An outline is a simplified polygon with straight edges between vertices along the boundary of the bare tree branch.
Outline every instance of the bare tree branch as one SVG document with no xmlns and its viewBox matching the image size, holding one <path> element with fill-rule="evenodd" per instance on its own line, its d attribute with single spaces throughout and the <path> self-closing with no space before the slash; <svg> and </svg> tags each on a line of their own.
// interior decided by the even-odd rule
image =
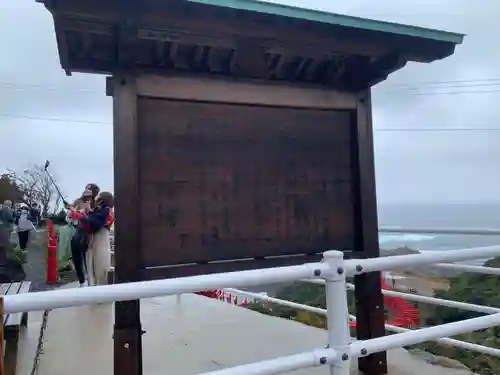
<svg viewBox="0 0 500 375">
<path fill-rule="evenodd" d="M 9 177 L 15 182 L 22 194 L 23 198 L 22 197 L 23 202 L 29 205 L 36 203 L 41 206 L 44 217 L 48 214 L 52 201 L 55 197 L 56 193 L 52 183 L 50 179 L 44 170 L 43 166 L 35 165 L 30 168 L 26 169 L 21 173 L 17 173 L 13 171 L 9 170 Z M 59 204 L 60 198 L 56 200 L 54 209 L 57 209 Z"/>
</svg>

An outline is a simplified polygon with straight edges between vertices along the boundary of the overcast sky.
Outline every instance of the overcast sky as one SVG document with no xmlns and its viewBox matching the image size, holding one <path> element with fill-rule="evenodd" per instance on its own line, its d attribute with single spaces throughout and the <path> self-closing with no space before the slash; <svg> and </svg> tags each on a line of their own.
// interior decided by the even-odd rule
<svg viewBox="0 0 500 375">
<path fill-rule="evenodd" d="M 500 51 L 495 35 L 500 35 L 500 0 L 355 0 L 343 1 L 321 0 L 288 0 L 280 2 L 358 16 L 448 30 L 467 34 L 463 45 L 458 46 L 453 57 L 430 64 L 411 64 L 376 87 L 373 92 L 377 186 L 379 203 L 426 202 L 474 202 L 500 201 L 500 131 L 396 131 L 387 129 L 500 128 Z M 96 182 L 105 190 L 113 190 L 112 153 L 112 115 L 111 100 L 104 95 L 104 77 L 78 74 L 68 78 L 60 68 L 52 19 L 48 11 L 34 0 L 0 0 L 0 42 L 3 52 L 0 61 L 0 171 L 6 168 L 21 170 L 49 158 L 62 189 L 71 199 L 78 196 L 87 182 Z M 78 120 L 74 121 L 53 121 L 48 119 Z M 444 81 L 452 83 L 435 84 Z"/>
</svg>

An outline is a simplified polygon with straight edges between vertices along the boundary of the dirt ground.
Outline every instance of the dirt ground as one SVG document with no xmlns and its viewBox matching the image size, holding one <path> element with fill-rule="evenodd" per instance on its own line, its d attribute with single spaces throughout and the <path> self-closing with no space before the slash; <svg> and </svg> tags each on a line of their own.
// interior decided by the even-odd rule
<svg viewBox="0 0 500 375">
<path fill-rule="evenodd" d="M 449 289 L 449 282 L 445 279 L 440 279 L 428 278 L 421 276 L 417 276 L 409 275 L 405 274 L 403 279 L 396 280 L 394 289 L 398 291 L 407 292 L 409 291 L 420 295 L 432 297 L 436 291 L 447 290 Z"/>
</svg>

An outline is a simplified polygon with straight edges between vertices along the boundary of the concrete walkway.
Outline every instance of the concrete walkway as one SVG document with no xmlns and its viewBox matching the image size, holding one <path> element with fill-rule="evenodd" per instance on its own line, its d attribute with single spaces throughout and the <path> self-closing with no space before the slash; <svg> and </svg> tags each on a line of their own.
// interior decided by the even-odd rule
<svg viewBox="0 0 500 375">
<path fill-rule="evenodd" d="M 31 375 L 36 373 L 38 354 L 40 351 L 40 340 L 42 328 L 44 321 L 44 312 L 34 312 L 29 314 L 28 329 L 22 329 L 20 336 L 18 350 L 18 357 L 17 370 L 16 374 L 21 375 Z"/>
<path fill-rule="evenodd" d="M 179 375 L 190 375 L 295 353 L 325 346 L 327 332 L 291 321 L 267 316 L 251 311 L 194 295 L 184 295 L 180 298 L 168 297 L 143 300 L 141 305 L 143 326 L 146 331 L 143 346 L 145 375 L 158 375 L 168 373 Z M 113 308 L 111 304 L 54 310 L 49 313 L 43 341 L 43 350 L 39 352 L 38 375 L 90 375 L 112 375 L 112 332 Z M 443 368 L 429 364 L 401 349 L 389 351 L 390 375 L 469 375 L 470 371 Z M 43 314 L 30 313 L 29 329 L 22 337 L 18 375 L 28 375 L 32 372 Z M 329 374 L 327 367 L 292 372 L 296 375 L 310 375 Z M 359 373 L 353 369 L 352 374 Z"/>
</svg>

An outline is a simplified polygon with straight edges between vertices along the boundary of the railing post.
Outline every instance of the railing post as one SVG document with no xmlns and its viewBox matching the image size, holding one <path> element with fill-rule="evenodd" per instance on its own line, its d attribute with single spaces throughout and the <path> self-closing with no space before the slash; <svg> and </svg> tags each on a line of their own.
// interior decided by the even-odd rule
<svg viewBox="0 0 500 375">
<path fill-rule="evenodd" d="M 325 280 L 325 286 L 328 332 L 328 346 L 336 350 L 340 357 L 339 361 L 331 365 L 330 371 L 331 375 L 350 375 L 350 363 L 349 346 L 351 342 L 348 321 L 348 313 L 345 270 L 343 257 L 343 253 L 339 251 L 328 251 L 324 253 L 324 261 L 329 267 L 328 271 L 322 275 Z"/>
</svg>

